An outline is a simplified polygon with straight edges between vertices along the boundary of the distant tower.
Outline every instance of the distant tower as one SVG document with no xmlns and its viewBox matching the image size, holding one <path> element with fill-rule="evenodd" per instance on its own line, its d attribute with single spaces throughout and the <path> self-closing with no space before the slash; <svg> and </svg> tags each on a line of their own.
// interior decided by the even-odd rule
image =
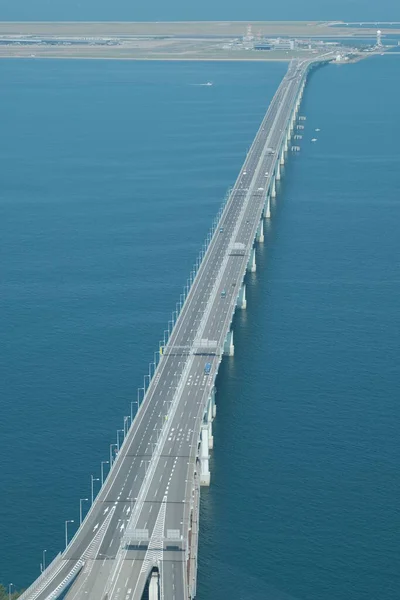
<svg viewBox="0 0 400 600">
<path fill-rule="evenodd" d="M 377 30 L 377 45 L 378 47 L 382 47 L 382 43 L 381 38 L 382 33 L 381 30 Z"/>
</svg>

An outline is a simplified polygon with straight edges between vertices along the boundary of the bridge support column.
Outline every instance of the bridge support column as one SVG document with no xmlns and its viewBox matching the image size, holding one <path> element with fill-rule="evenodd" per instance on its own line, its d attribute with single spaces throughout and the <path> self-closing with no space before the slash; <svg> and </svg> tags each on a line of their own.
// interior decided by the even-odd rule
<svg viewBox="0 0 400 600">
<path fill-rule="evenodd" d="M 275 177 L 273 177 L 271 183 L 271 197 L 274 198 L 276 197 L 276 186 Z"/>
<path fill-rule="evenodd" d="M 282 149 L 280 159 L 280 164 L 282 167 L 285 163 L 285 151 L 287 151 L 287 147 L 285 150 L 285 145 Z"/>
<path fill-rule="evenodd" d="M 208 424 L 208 444 L 209 450 L 213 449 L 213 444 L 212 425 L 212 421 L 210 420 Z"/>
<path fill-rule="evenodd" d="M 267 195 L 265 204 L 264 209 L 264 218 L 268 219 L 271 217 L 270 208 L 270 199 L 269 195 Z"/>
<path fill-rule="evenodd" d="M 233 332 L 231 329 L 227 334 L 226 339 L 224 345 L 224 355 L 229 356 L 234 356 Z"/>
<path fill-rule="evenodd" d="M 211 393 L 212 412 L 212 418 L 214 419 L 216 416 L 217 409 L 215 400 L 215 396 L 216 392 L 215 387 L 214 387 Z"/>
<path fill-rule="evenodd" d="M 256 241 L 260 243 L 263 243 L 264 241 L 264 233 L 263 220 L 261 219 L 258 226 L 256 236 Z"/>
<path fill-rule="evenodd" d="M 210 486 L 209 456 L 209 432 L 208 425 L 203 425 L 201 431 L 200 456 L 200 486 Z"/>
<path fill-rule="evenodd" d="M 275 177 L 278 182 L 281 178 L 280 165 L 278 160 L 278 164 L 277 164 Z"/>
<path fill-rule="evenodd" d="M 256 270 L 255 251 L 254 247 L 251 251 L 248 264 L 247 267 L 247 271 L 250 272 L 255 272 Z"/>
<path fill-rule="evenodd" d="M 206 421 L 207 423 L 212 422 L 213 418 L 213 405 L 212 407 L 213 401 L 212 396 L 211 394 L 208 400 L 206 414 Z"/>
<path fill-rule="evenodd" d="M 206 416 L 206 424 L 208 427 L 208 441 L 209 441 L 208 445 L 209 449 L 213 449 L 213 436 L 212 431 L 213 411 L 213 399 L 212 395 L 211 395 L 208 401 Z"/>
<path fill-rule="evenodd" d="M 295 114 L 293 113 L 290 119 L 289 124 L 289 128 L 290 136 L 292 133 L 294 128 L 295 120 Z"/>
<path fill-rule="evenodd" d="M 242 309 L 246 309 L 247 304 L 246 295 L 246 287 L 243 283 L 240 289 L 237 301 L 237 308 Z"/>
</svg>

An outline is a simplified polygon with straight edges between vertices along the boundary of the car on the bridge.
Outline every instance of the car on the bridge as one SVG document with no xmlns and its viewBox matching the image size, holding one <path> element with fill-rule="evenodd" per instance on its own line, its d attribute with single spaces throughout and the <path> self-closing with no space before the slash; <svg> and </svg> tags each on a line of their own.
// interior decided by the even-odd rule
<svg viewBox="0 0 400 600">
<path fill-rule="evenodd" d="M 219 231 L 220 231 L 221 234 L 224 230 L 224 229 L 222 226 Z"/>
<path fill-rule="evenodd" d="M 226 292 L 227 291 L 223 290 L 221 292 L 221 297 L 224 298 L 225 298 L 226 294 Z"/>
</svg>

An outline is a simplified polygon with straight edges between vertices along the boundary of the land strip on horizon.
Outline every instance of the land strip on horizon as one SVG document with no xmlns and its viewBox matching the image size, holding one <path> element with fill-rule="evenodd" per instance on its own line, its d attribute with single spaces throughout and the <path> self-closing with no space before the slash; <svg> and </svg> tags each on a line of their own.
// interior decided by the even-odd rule
<svg viewBox="0 0 400 600">
<path fill-rule="evenodd" d="M 320 49 L 304 47 L 290 50 L 279 47 L 266 51 L 254 51 L 234 42 L 243 38 L 250 30 L 257 39 L 268 38 L 284 38 L 310 40 L 349 40 L 349 47 L 358 37 L 375 36 L 376 28 L 351 27 L 339 22 L 297 21 L 225 21 L 221 22 L 207 21 L 182 22 L 0 22 L 0 58 L 71 58 L 145 60 L 185 60 L 262 61 L 289 60 L 296 57 L 308 58 L 318 53 Z M 393 35 L 400 29 L 385 30 Z"/>
<path fill-rule="evenodd" d="M 60 36 L 64 35 L 73 36 L 139 36 L 185 36 L 194 37 L 201 36 L 230 37 L 241 36 L 246 33 L 247 27 L 251 27 L 254 34 L 274 36 L 329 37 L 333 38 L 354 37 L 364 37 L 376 34 L 377 25 L 368 28 L 352 27 L 338 21 L 333 22 L 311 21 L 192 21 L 170 22 L 6 22 L 2 21 L 0 25 L 0 35 L 39 35 Z M 400 34 L 400 22 L 398 29 L 388 29 L 387 33 Z"/>
</svg>

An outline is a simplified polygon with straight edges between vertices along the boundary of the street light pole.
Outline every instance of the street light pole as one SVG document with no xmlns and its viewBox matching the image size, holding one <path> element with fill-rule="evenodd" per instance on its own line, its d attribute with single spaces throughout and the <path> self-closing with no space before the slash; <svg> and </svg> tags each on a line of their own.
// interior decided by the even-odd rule
<svg viewBox="0 0 400 600">
<path fill-rule="evenodd" d="M 70 523 L 74 523 L 74 520 L 66 520 L 65 523 L 65 549 L 67 548 L 68 544 L 68 524 Z"/>
<path fill-rule="evenodd" d="M 110 469 L 113 463 L 113 448 L 117 448 L 117 444 L 113 443 L 114 444 L 110 444 Z"/>
<path fill-rule="evenodd" d="M 46 562 L 45 557 L 47 550 L 43 550 L 42 556 L 43 558 L 42 557 L 42 562 L 43 572 L 46 568 Z"/>
<path fill-rule="evenodd" d="M 91 503 L 93 506 L 94 496 L 94 481 L 100 481 L 100 479 L 99 478 L 95 478 L 92 474 L 91 476 Z"/>
<path fill-rule="evenodd" d="M 152 377 L 152 365 L 155 363 L 151 362 L 149 364 L 149 383 Z"/>
<path fill-rule="evenodd" d="M 108 461 L 101 461 L 101 484 L 103 487 L 104 481 L 104 465 L 106 464 L 110 464 L 110 462 Z"/>
<path fill-rule="evenodd" d="M 84 499 L 80 499 L 80 526 L 81 524 L 83 519 L 82 518 L 82 504 L 84 501 L 88 501 L 88 499 L 86 498 L 82 498 Z"/>
<path fill-rule="evenodd" d="M 119 433 L 124 433 L 124 430 L 122 429 L 118 429 L 117 432 L 117 447 L 119 452 L 121 446 L 120 444 L 119 437 Z"/>
<path fill-rule="evenodd" d="M 138 388 L 138 405 L 140 408 L 140 391 L 143 391 L 143 400 L 144 398 L 145 393 L 145 389 L 144 387 L 142 388 Z"/>
</svg>

